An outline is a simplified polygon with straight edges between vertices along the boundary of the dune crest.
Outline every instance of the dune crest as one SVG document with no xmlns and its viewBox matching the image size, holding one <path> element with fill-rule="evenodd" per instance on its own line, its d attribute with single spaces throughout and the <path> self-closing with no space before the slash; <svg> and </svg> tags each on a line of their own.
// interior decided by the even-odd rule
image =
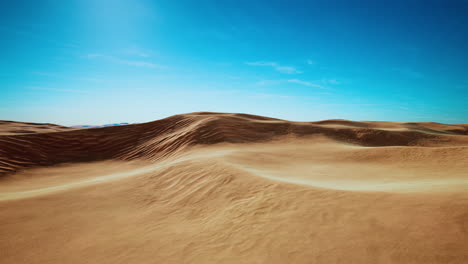
<svg viewBox="0 0 468 264">
<path fill-rule="evenodd" d="M 0 134 L 0 244 L 2 263 L 327 263 L 464 263 L 468 258 L 468 146 L 467 125 L 447 125 L 435 123 L 406 123 L 335 120 L 312 122 L 296 122 L 245 114 L 199 112 L 174 116 L 148 123 L 85 129 L 71 129 L 51 127 L 52 131 L 30 129 L 31 133 Z"/>
<path fill-rule="evenodd" d="M 406 124 L 392 123 L 393 128 L 400 128 L 400 130 L 387 130 L 389 122 L 366 122 L 340 121 L 333 120 L 314 122 L 293 122 L 245 114 L 230 114 L 201 112 L 174 116 L 147 123 L 122 126 L 74 130 L 50 133 L 35 133 L 23 135 L 8 135 L 0 136 L 0 175 L 27 167 L 46 166 L 69 162 L 98 161 L 98 160 L 115 159 L 127 160 L 142 159 L 158 160 L 182 152 L 189 147 L 221 143 L 245 143 L 264 142 L 286 136 L 301 137 L 316 135 L 322 135 L 343 143 L 365 146 L 441 146 L 455 144 L 468 145 L 468 138 L 463 136 L 467 133 L 468 128 L 461 125 L 445 125 L 421 124 L 410 127 Z M 434 133 L 432 127 L 437 127 L 440 133 Z"/>
</svg>

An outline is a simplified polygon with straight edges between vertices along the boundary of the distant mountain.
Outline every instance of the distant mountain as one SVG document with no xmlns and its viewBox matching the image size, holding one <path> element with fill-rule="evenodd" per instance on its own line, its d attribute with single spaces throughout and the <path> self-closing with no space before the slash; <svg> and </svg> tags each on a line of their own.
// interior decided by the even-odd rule
<svg viewBox="0 0 468 264">
<path fill-rule="evenodd" d="M 122 123 L 107 124 L 101 125 L 79 125 L 71 126 L 71 128 L 99 128 L 103 127 L 118 126 L 125 125 L 134 124 L 136 123 L 128 123 L 124 122 Z"/>
</svg>

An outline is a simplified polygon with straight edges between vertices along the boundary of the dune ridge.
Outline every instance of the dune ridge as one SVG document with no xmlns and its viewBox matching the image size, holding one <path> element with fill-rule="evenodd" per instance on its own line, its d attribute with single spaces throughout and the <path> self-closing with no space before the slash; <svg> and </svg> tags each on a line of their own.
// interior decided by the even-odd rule
<svg viewBox="0 0 468 264">
<path fill-rule="evenodd" d="M 245 114 L 199 112 L 174 116 L 152 122 L 122 126 L 0 136 L 0 258 L 2 263 L 204 263 L 435 263 L 465 263 L 468 258 L 468 143 L 465 125 L 447 125 L 435 123 L 406 123 L 335 120 L 312 122 L 295 122 Z"/>
<path fill-rule="evenodd" d="M 41 133 L 55 132 L 71 130 L 72 128 L 64 126 L 48 123 L 42 123 L 20 122 L 14 121 L 0 120 L 0 135 L 16 135 L 20 134 Z"/>
<path fill-rule="evenodd" d="M 19 170 L 26 167 L 45 166 L 68 162 L 79 162 L 112 159 L 130 160 L 139 159 L 157 160 L 179 153 L 192 146 L 222 143 L 242 143 L 265 142 L 279 137 L 290 136 L 301 137 L 313 135 L 322 135 L 344 143 L 366 146 L 440 146 L 458 143 L 468 145 L 468 140 L 464 136 L 468 131 L 468 127 L 461 125 L 445 125 L 434 123 L 391 123 L 391 128 L 400 128 L 400 130 L 386 130 L 391 122 L 358 122 L 342 120 L 330 120 L 315 122 L 294 122 L 245 114 L 229 114 L 200 112 L 173 116 L 152 122 L 122 126 L 64 131 L 49 133 L 34 133 L 23 135 L 0 135 L 0 175 Z"/>
</svg>

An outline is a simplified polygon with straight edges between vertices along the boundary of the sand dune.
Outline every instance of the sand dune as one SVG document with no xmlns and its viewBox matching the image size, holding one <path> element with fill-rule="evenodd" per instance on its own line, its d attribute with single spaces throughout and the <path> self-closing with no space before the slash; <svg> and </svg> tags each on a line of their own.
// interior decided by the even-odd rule
<svg viewBox="0 0 468 264">
<path fill-rule="evenodd" d="M 56 132 L 70 130 L 73 128 L 53 124 L 47 123 L 34 123 L 22 122 L 10 121 L 0 120 L 0 135 L 15 135 L 19 134 L 40 133 Z"/>
<path fill-rule="evenodd" d="M 245 114 L 209 113 L 204 112 L 179 115 L 148 123 L 90 129 L 56 130 L 45 133 L 31 129 L 32 133 L 9 133 L 0 135 L 0 263 L 468 263 L 468 126 L 433 123 L 406 123 L 334 120 L 311 122 L 295 122 Z M 11 131 L 4 122 L 1 131 Z"/>
</svg>

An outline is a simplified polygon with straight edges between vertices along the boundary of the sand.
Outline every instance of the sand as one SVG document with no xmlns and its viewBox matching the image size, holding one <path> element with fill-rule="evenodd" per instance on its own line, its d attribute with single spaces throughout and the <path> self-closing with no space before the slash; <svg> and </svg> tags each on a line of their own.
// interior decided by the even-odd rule
<svg viewBox="0 0 468 264">
<path fill-rule="evenodd" d="M 142 124 L 114 127 L 43 132 L 30 128 L 31 133 L 9 133 L 0 136 L 0 263 L 468 263 L 468 124 L 450 125 L 434 123 L 406 123 L 335 120 L 312 122 L 294 122 L 244 114 L 206 113 L 191 113 Z"/>
<path fill-rule="evenodd" d="M 73 128 L 58 125 L 47 123 L 38 123 L 20 122 L 0 120 L 0 135 L 16 135 L 20 134 L 41 133 L 56 132 L 61 131 L 72 130 Z"/>
</svg>

